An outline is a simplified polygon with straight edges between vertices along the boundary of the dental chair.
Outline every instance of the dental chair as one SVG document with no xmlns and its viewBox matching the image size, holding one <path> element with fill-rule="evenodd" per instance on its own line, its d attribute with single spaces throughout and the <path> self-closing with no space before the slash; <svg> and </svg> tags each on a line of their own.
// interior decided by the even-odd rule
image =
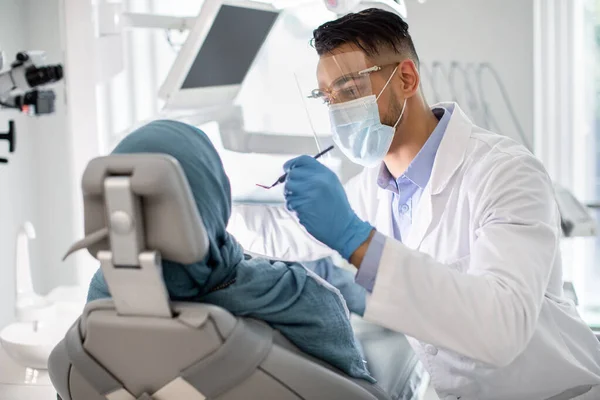
<svg viewBox="0 0 600 400">
<path fill-rule="evenodd" d="M 235 317 L 227 311 L 214 305 L 170 301 L 161 273 L 161 257 L 184 264 L 202 261 L 208 250 L 208 239 L 185 176 L 177 161 L 166 155 L 140 154 L 101 157 L 90 161 L 83 178 L 86 238 L 75 245 L 71 251 L 85 248 L 99 260 L 113 299 L 90 302 L 80 317 L 53 351 L 49 360 L 49 374 L 61 400 L 243 400 L 253 399 L 294 400 L 303 399 L 388 400 L 392 398 L 415 399 L 424 372 L 404 337 L 362 321 L 357 321 L 357 334 L 369 363 L 381 356 L 387 360 L 375 375 L 390 375 L 377 385 L 351 378 L 316 358 L 304 354 L 270 326 L 258 320 Z"/>
</svg>

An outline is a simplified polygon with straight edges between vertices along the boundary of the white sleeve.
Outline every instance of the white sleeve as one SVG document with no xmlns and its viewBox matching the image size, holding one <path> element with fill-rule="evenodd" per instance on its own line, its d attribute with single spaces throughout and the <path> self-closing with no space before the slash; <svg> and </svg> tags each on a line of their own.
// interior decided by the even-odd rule
<svg viewBox="0 0 600 400">
<path fill-rule="evenodd" d="M 326 257 L 333 254 L 332 250 L 315 239 L 301 226 L 297 218 L 282 205 L 278 206 L 240 204 L 232 206 L 232 214 L 227 229 L 246 250 L 253 253 L 288 261 L 310 261 Z"/>
<path fill-rule="evenodd" d="M 467 274 L 461 273 L 423 253 L 408 248 L 394 239 L 386 238 L 372 295 L 367 300 L 365 318 L 423 341 L 496 366 L 505 366 L 511 363 L 527 346 L 535 330 L 559 245 L 560 231 L 558 210 L 555 202 L 552 183 L 540 163 L 529 156 L 511 160 L 480 175 L 474 184 L 478 188 L 469 201 L 473 207 L 474 235 Z"/>
</svg>

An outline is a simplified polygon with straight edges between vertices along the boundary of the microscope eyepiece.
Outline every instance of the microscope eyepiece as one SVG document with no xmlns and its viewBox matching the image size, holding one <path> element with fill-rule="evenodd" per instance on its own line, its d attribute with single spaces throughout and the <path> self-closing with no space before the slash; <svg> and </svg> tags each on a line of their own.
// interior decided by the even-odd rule
<svg viewBox="0 0 600 400">
<path fill-rule="evenodd" d="M 49 66 L 37 67 L 34 66 L 27 68 L 25 75 L 28 83 L 31 88 L 59 81 L 63 78 L 63 69 L 61 65 L 47 65 Z"/>
<path fill-rule="evenodd" d="M 16 56 L 16 60 L 19 62 L 24 62 L 28 60 L 29 58 L 29 54 L 28 56 L 27 52 L 18 52 Z"/>
</svg>

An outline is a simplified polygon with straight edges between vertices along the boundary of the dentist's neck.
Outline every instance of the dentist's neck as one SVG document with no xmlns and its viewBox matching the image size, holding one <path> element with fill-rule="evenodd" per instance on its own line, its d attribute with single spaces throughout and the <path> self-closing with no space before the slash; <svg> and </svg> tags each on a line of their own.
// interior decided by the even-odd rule
<svg viewBox="0 0 600 400">
<path fill-rule="evenodd" d="M 416 95 L 407 100 L 405 113 L 400 123 L 396 128 L 395 134 L 389 151 L 384 160 L 387 167 L 392 176 L 396 179 L 403 174 L 421 149 L 437 125 L 439 121 L 421 95 Z"/>
</svg>

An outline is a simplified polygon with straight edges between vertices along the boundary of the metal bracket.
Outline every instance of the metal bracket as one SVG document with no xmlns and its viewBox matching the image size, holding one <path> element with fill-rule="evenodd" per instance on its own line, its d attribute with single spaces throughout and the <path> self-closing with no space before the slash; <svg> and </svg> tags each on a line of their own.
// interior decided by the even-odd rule
<svg viewBox="0 0 600 400">
<path fill-rule="evenodd" d="M 144 236 L 143 217 L 141 206 L 141 199 L 132 192 L 129 176 L 106 177 L 104 184 L 106 208 L 109 232 L 110 246 L 112 250 L 112 262 L 119 266 L 134 266 L 138 265 L 138 255 L 145 250 Z"/>
<path fill-rule="evenodd" d="M 99 251 L 97 257 L 101 264 L 101 268 L 117 310 L 120 315 L 139 316 L 147 316 L 172 318 L 172 313 L 169 302 L 169 294 L 163 279 L 161 258 L 158 252 L 154 251 L 139 253 L 139 267 L 121 267 L 113 263 L 113 257 L 111 251 Z"/>
<path fill-rule="evenodd" d="M 163 15 L 143 13 L 124 12 L 120 14 L 121 26 L 125 28 L 137 28 L 160 29 L 175 29 L 181 31 L 186 31 L 191 29 L 196 21 L 197 17 L 196 16 L 184 17 Z"/>
<path fill-rule="evenodd" d="M 111 251 L 100 251 L 97 256 L 100 261 L 103 273 L 119 314 L 124 315 L 150 316 L 171 318 L 172 314 L 170 309 L 168 292 L 162 276 L 162 266 L 160 254 L 156 251 L 146 251 L 145 246 L 144 229 L 141 197 L 133 193 L 131 186 L 131 176 L 108 176 L 104 182 L 104 192 L 108 224 L 108 233 Z"/>
</svg>

